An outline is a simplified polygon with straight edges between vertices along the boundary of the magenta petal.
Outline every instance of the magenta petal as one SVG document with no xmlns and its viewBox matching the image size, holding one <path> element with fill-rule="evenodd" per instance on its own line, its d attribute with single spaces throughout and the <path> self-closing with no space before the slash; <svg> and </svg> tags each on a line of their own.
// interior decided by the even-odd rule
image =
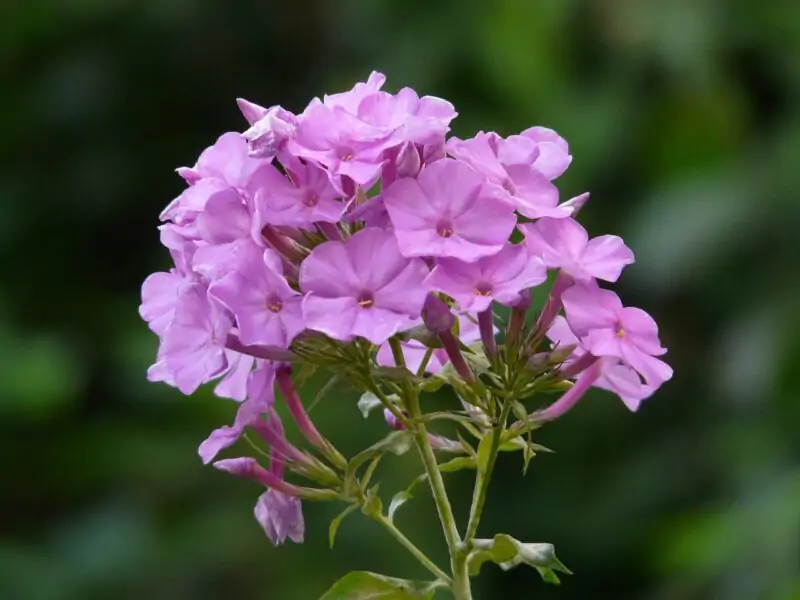
<svg viewBox="0 0 800 600">
<path fill-rule="evenodd" d="M 247 385 L 255 360 L 253 357 L 241 354 L 231 351 L 226 351 L 226 357 L 229 369 L 216 387 L 214 392 L 216 396 L 242 401 L 247 397 Z"/>
<path fill-rule="evenodd" d="M 429 199 L 419 182 L 415 179 L 405 178 L 396 181 L 384 191 L 381 196 L 384 206 L 388 212 L 394 226 L 404 231 L 415 231 L 435 229 L 435 223 L 432 228 L 430 224 L 438 218 L 438 213 L 436 208 Z"/>
<path fill-rule="evenodd" d="M 361 286 L 360 278 L 356 273 L 344 243 L 332 241 L 317 246 L 301 265 L 299 277 L 301 289 L 305 292 L 311 292 L 322 297 L 336 298 L 353 294 L 355 290 L 359 290 Z"/>
<path fill-rule="evenodd" d="M 586 336 L 591 329 L 614 328 L 622 309 L 621 301 L 613 292 L 583 285 L 575 285 L 564 292 L 562 297 L 567 319 L 572 330 L 580 337 Z"/>
<path fill-rule="evenodd" d="M 250 216 L 246 208 L 242 203 L 238 193 L 232 189 L 227 189 L 212 196 L 207 202 L 203 211 L 197 218 L 197 230 L 205 241 L 216 244 L 228 243 L 240 238 L 248 237 L 250 228 Z"/>
<path fill-rule="evenodd" d="M 174 272 L 167 273 L 154 273 L 145 280 L 142 287 L 142 303 L 139 309 L 140 316 L 149 324 L 151 330 L 159 335 L 163 333 L 173 318 L 175 307 L 178 301 L 179 293 L 186 281 L 184 277 Z"/>
<path fill-rule="evenodd" d="M 428 290 L 424 283 L 425 279 L 429 272 L 428 268 L 421 259 L 411 259 L 406 261 L 405 267 L 398 273 L 385 285 L 374 292 L 375 305 L 387 309 L 410 316 L 416 317 L 420 315 Z"/>
<path fill-rule="evenodd" d="M 281 493 L 275 490 L 268 490 L 260 496 L 254 510 L 255 517 L 272 543 L 277 546 L 282 544 L 287 538 L 296 543 L 302 543 L 304 539 L 304 523 L 301 504 L 299 499 Z"/>
<path fill-rule="evenodd" d="M 347 243 L 347 252 L 362 287 L 374 291 L 382 288 L 394 280 L 409 262 L 400 253 L 397 242 L 392 234 L 377 228 L 367 228 L 356 233 Z"/>
<path fill-rule="evenodd" d="M 637 373 L 627 365 L 611 361 L 603 364 L 602 377 L 595 383 L 596 387 L 606 389 L 617 394 L 629 410 L 633 412 L 637 411 L 642 401 L 653 393 L 653 388 L 643 383 Z"/>
<path fill-rule="evenodd" d="M 584 347 L 595 356 L 600 357 L 608 356 L 611 357 L 623 358 L 621 339 L 613 328 L 604 328 L 600 329 L 592 329 L 584 339 L 583 337 Z"/>
<path fill-rule="evenodd" d="M 630 344 L 623 344 L 622 349 L 625 361 L 634 369 L 642 375 L 650 386 L 657 387 L 672 378 L 673 372 L 672 368 L 664 362 L 642 351 Z"/>
<path fill-rule="evenodd" d="M 605 235 L 594 238 L 588 242 L 582 256 L 583 268 L 594 277 L 607 281 L 613 282 L 617 281 L 624 267 L 635 262 L 633 253 L 618 236 Z"/>
<path fill-rule="evenodd" d="M 661 346 L 658 336 L 658 326 L 651 316 L 644 311 L 634 307 L 627 307 L 622 309 L 621 320 L 622 326 L 626 332 L 629 341 L 648 354 L 656 356 L 664 354 L 668 351 Z"/>
<path fill-rule="evenodd" d="M 313 293 L 308 293 L 302 303 L 303 316 L 306 326 L 310 329 L 318 331 L 341 341 L 350 341 L 353 336 L 353 329 L 359 309 L 355 298 L 346 297 L 330 298 L 321 297 Z"/>
</svg>

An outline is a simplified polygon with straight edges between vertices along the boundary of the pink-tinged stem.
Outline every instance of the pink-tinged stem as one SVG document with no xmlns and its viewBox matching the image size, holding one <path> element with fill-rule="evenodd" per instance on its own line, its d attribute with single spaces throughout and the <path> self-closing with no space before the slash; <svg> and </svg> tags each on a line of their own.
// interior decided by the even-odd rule
<svg viewBox="0 0 800 600">
<path fill-rule="evenodd" d="M 297 497 L 301 492 L 300 488 L 284 481 L 283 478 L 263 468 L 254 458 L 248 457 L 216 461 L 213 466 L 218 469 L 229 473 L 235 476 L 255 481 L 266 487 L 280 492 L 293 497 Z"/>
<path fill-rule="evenodd" d="M 295 389 L 291 375 L 292 374 L 291 365 L 283 364 L 276 369 L 276 379 L 278 387 L 282 394 L 289 410 L 300 431 L 309 442 L 318 449 L 337 466 L 345 468 L 347 464 L 346 460 L 318 431 L 305 410 L 301 400 Z"/>
<path fill-rule="evenodd" d="M 457 339 L 451 331 L 443 331 L 439 336 L 448 357 L 453 366 L 465 382 L 472 383 L 475 381 L 474 375 L 465 360 L 461 352 Z"/>
<path fill-rule="evenodd" d="M 316 428 L 305 410 L 301 400 L 294 387 L 293 381 L 291 376 L 292 372 L 291 367 L 287 365 L 280 365 L 276 371 L 276 380 L 279 388 L 284 398 L 288 408 L 294 420 L 304 437 L 314 446 L 321 450 L 325 449 L 327 445 L 323 437 Z"/>
<path fill-rule="evenodd" d="M 298 249 L 293 246 L 289 239 L 278 232 L 271 226 L 266 226 L 262 231 L 262 236 L 267 243 L 280 254 L 291 262 L 298 264 L 303 260 L 304 256 Z"/>
<path fill-rule="evenodd" d="M 523 293 L 522 299 L 512 308 L 511 316 L 506 331 L 506 345 L 514 344 L 519 337 L 524 327 L 526 315 L 531 305 L 531 291 Z"/>
<path fill-rule="evenodd" d="M 599 377 L 601 373 L 601 363 L 595 358 L 594 363 L 580 375 L 575 383 L 568 391 L 563 394 L 561 398 L 540 412 L 536 413 L 535 417 L 537 421 L 552 421 L 562 416 L 577 404 L 579 401 Z"/>
<path fill-rule="evenodd" d="M 562 379 L 572 379 L 593 365 L 598 359 L 587 352 L 570 364 L 561 369 L 559 374 Z"/>
<path fill-rule="evenodd" d="M 234 334 L 229 333 L 226 339 L 225 347 L 231 350 L 256 358 L 273 361 L 291 361 L 297 358 L 292 352 L 282 348 L 267 346 L 251 346 L 242 344 L 238 337 Z"/>
<path fill-rule="evenodd" d="M 478 313 L 478 320 L 479 330 L 484 348 L 487 357 L 496 357 L 497 351 L 494 332 L 493 315 L 491 304 L 490 307 L 485 310 Z"/>
<path fill-rule="evenodd" d="M 284 459 L 303 464 L 308 464 L 309 460 L 307 456 L 293 445 L 287 440 L 279 421 L 273 414 L 269 415 L 266 421 L 260 419 L 254 422 L 251 426 L 256 432 L 272 450 L 271 456 L 278 455 Z"/>
<path fill-rule="evenodd" d="M 572 286 L 573 282 L 572 278 L 561 270 L 555 281 L 549 297 L 541 314 L 538 319 L 535 327 L 532 332 L 532 337 L 537 338 L 544 335 L 551 326 L 562 306 L 562 296 L 564 291 Z"/>
<path fill-rule="evenodd" d="M 332 223 L 324 222 L 320 222 L 316 224 L 328 240 L 335 241 L 342 241 L 343 239 L 341 232 L 336 224 Z"/>
</svg>

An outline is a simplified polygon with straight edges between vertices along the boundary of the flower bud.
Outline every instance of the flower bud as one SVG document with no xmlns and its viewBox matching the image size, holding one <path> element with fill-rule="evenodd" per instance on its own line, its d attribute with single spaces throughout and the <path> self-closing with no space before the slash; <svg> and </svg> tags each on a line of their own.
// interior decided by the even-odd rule
<svg viewBox="0 0 800 600">
<path fill-rule="evenodd" d="M 434 334 L 439 334 L 451 330 L 455 322 L 455 318 L 446 303 L 433 293 L 430 293 L 427 297 L 423 306 L 422 313 L 422 317 L 426 327 Z"/>
<path fill-rule="evenodd" d="M 396 174 L 397 178 L 416 177 L 420 170 L 421 166 L 421 161 L 420 154 L 416 147 L 413 143 L 406 143 L 402 148 L 396 160 Z"/>
</svg>

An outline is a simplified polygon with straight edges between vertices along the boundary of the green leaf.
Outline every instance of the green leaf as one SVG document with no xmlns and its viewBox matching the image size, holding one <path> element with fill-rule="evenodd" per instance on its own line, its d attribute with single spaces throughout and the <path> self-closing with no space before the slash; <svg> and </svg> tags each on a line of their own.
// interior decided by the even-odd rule
<svg viewBox="0 0 800 600">
<path fill-rule="evenodd" d="M 477 539 L 472 543 L 475 549 L 469 556 L 469 570 L 471 575 L 477 575 L 485 562 L 490 561 L 496 563 L 504 570 L 508 570 L 521 564 L 525 564 L 534 567 L 540 574 L 545 582 L 555 584 L 560 583 L 556 571 L 571 575 L 570 570 L 556 557 L 553 545 L 545 543 L 523 543 L 505 534 L 498 534 L 492 539 Z"/>
<path fill-rule="evenodd" d="M 432 375 L 424 378 L 420 389 L 425 392 L 433 393 L 439 390 L 447 383 L 446 379 L 437 375 Z"/>
<path fill-rule="evenodd" d="M 310 413 L 327 395 L 336 385 L 340 381 L 340 377 L 337 373 L 329 379 L 319 391 L 312 402 L 308 407 L 307 412 Z"/>
<path fill-rule="evenodd" d="M 382 514 L 383 507 L 381 499 L 379 495 L 379 484 L 377 484 L 367 491 L 366 500 L 362 508 L 363 513 L 368 516 L 377 516 Z"/>
<path fill-rule="evenodd" d="M 465 469 L 473 469 L 477 468 L 477 463 L 475 458 L 470 456 L 471 457 L 457 457 L 438 465 L 438 470 L 443 473 L 453 472 Z"/>
<path fill-rule="evenodd" d="M 405 490 L 397 493 L 393 497 L 390 503 L 387 515 L 389 520 L 393 522 L 395 512 L 404 504 L 409 500 L 413 498 L 413 496 L 409 490 Z"/>
<path fill-rule="evenodd" d="M 358 508 L 357 503 L 349 506 L 336 516 L 331 522 L 329 526 L 329 542 L 330 548 L 334 548 L 335 539 L 338 529 L 344 519 Z"/>
<path fill-rule="evenodd" d="M 427 479 L 427 474 L 423 473 L 413 480 L 407 489 L 398 493 L 393 497 L 388 510 L 388 519 L 393 522 L 394 515 L 399 508 L 409 500 L 413 498 L 412 490 L 418 485 Z M 466 469 L 475 469 L 477 465 L 476 461 L 474 457 L 457 457 L 438 465 L 438 470 L 442 473 L 448 473 Z"/>
<path fill-rule="evenodd" d="M 411 447 L 413 443 L 413 434 L 407 430 L 403 430 L 392 432 L 379 441 L 355 456 L 348 464 L 345 474 L 345 494 L 348 494 L 355 482 L 356 474 L 359 467 L 368 461 L 388 452 L 398 455 L 406 453 Z"/>
<path fill-rule="evenodd" d="M 383 404 L 379 398 L 374 394 L 370 392 L 365 392 L 360 398 L 357 405 L 363 416 L 366 419 L 373 410 L 383 406 Z M 387 397 L 388 399 L 396 404 L 399 403 L 399 397 L 393 394 Z"/>
<path fill-rule="evenodd" d="M 487 471 L 491 457 L 492 443 L 494 433 L 491 429 L 482 438 L 479 444 L 477 452 L 477 469 L 484 475 Z"/>
<path fill-rule="evenodd" d="M 437 589 L 443 588 L 443 582 L 419 582 L 388 577 L 368 572 L 362 571 L 358 572 L 351 572 L 338 581 L 319 600 L 407 600 L 432 599 Z"/>
</svg>

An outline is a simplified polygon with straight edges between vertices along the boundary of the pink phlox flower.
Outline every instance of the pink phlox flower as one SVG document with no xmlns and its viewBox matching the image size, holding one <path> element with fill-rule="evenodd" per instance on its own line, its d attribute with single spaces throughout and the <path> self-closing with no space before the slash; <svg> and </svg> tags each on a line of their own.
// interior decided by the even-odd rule
<svg viewBox="0 0 800 600">
<path fill-rule="evenodd" d="M 325 171 L 312 163 L 305 163 L 285 153 L 281 157 L 281 163 L 291 176 L 284 175 L 274 167 L 269 167 L 263 170 L 263 184 L 255 196 L 255 215 L 252 224 L 254 236 L 258 236 L 265 225 L 297 227 L 310 230 L 316 222 L 337 223 L 342 216 L 345 206 L 339 199 L 342 194 L 333 187 Z"/>
<path fill-rule="evenodd" d="M 527 247 L 532 254 L 541 257 L 547 267 L 560 269 L 578 281 L 587 282 L 593 278 L 613 282 L 617 281 L 624 267 L 634 262 L 633 252 L 626 246 L 620 237 L 612 235 L 604 235 L 590 239 L 585 229 L 572 218 L 560 219 L 542 218 L 533 223 L 522 224 L 518 227 L 525 235 Z"/>
<path fill-rule="evenodd" d="M 228 365 L 228 369 L 215 388 L 214 393 L 219 397 L 227 398 L 241 402 L 247 397 L 247 387 L 253 368 L 256 363 L 256 359 L 251 356 L 230 350 L 226 350 L 226 358 Z"/>
<path fill-rule="evenodd" d="M 601 360 L 601 376 L 594 382 L 594 386 L 617 394 L 628 409 L 634 412 L 638 409 L 642 401 L 654 393 L 655 388 L 643 382 L 637 372 L 620 360 L 614 357 L 605 357 Z M 576 346 L 571 355 L 564 363 L 565 368 L 586 354 L 577 336 L 573 333 L 564 317 L 559 315 L 555 319 L 547 334 L 548 338 L 554 343 L 554 347 Z"/>
<path fill-rule="evenodd" d="M 165 374 L 169 375 L 160 379 L 172 384 L 186 395 L 193 393 L 200 385 L 221 375 L 228 367 L 225 346 L 227 335 L 233 324 L 231 318 L 208 300 L 206 285 L 196 282 L 181 290 L 175 309 L 173 318 L 162 334 L 158 360 L 164 365 L 154 370 L 154 377 Z"/>
<path fill-rule="evenodd" d="M 221 302 L 235 317 L 239 332 L 239 340 L 246 345 L 263 345 L 285 347 L 304 329 L 301 306 L 302 296 L 290 287 L 283 274 L 281 260 L 275 252 L 269 249 L 262 253 L 252 253 L 239 264 L 237 269 L 211 284 L 209 291 L 210 295 Z"/>
<path fill-rule="evenodd" d="M 286 145 L 289 140 L 295 135 L 298 124 L 298 119 L 294 114 L 279 106 L 274 106 L 268 109 L 262 109 L 264 112 L 256 122 L 251 122 L 251 127 L 241 135 L 248 144 L 250 156 L 271 161 Z M 257 117 L 260 111 L 251 112 L 248 105 L 246 117 Z M 240 109 L 245 112 L 240 102 Z"/>
<path fill-rule="evenodd" d="M 525 136 L 510 136 L 504 139 L 494 133 L 479 132 L 474 138 L 464 140 L 452 136 L 447 143 L 447 153 L 487 176 L 491 182 L 503 191 L 507 200 L 523 215 L 533 219 L 547 216 L 555 218 L 566 218 L 572 213 L 572 207 L 558 204 L 559 197 L 557 188 L 552 184 L 550 179 L 535 167 L 540 151 L 536 142 Z"/>
<path fill-rule="evenodd" d="M 440 291 L 450 296 L 458 303 L 462 310 L 479 312 L 488 309 L 493 300 L 510 307 L 521 299 L 521 292 L 544 282 L 547 276 L 544 263 L 537 257 L 530 254 L 525 246 L 508 243 L 496 254 L 483 258 L 471 263 L 449 258 L 439 258 L 425 283 L 432 289 Z"/>
<path fill-rule="evenodd" d="M 259 434 L 265 434 L 268 443 L 277 441 L 279 446 L 286 442 L 284 431 L 279 416 L 274 410 L 274 390 L 275 372 L 273 366 L 265 361 L 260 361 L 258 368 L 250 373 L 247 380 L 248 399 L 239 405 L 234 422 L 231 426 L 223 426 L 213 431 L 206 440 L 202 442 L 198 449 L 198 453 L 205 465 L 211 463 L 221 451 L 231 446 L 237 442 L 247 428 L 255 428 Z"/>
<path fill-rule="evenodd" d="M 360 335 L 378 346 L 399 331 L 413 327 L 412 319 L 419 318 L 427 291 L 423 282 L 429 270 L 422 260 L 405 258 L 400 252 L 392 234 L 376 228 L 368 228 L 360 231 L 345 242 L 331 241 L 317 246 L 301 265 L 299 281 L 306 298 L 303 302 L 303 317 L 307 327 L 344 341 Z"/>
<path fill-rule="evenodd" d="M 536 126 L 525 130 L 519 135 L 533 141 L 538 151 L 538 155 L 533 163 L 533 167 L 551 181 L 562 175 L 570 165 L 572 160 L 567 142 L 553 130 L 543 127 Z"/>
<path fill-rule="evenodd" d="M 162 212 L 161 220 L 170 220 L 179 225 L 191 225 L 212 198 L 219 195 L 230 197 L 234 194 L 240 196 L 244 202 L 253 195 L 252 182 L 254 174 L 269 161 L 249 157 L 247 143 L 239 134 L 231 132 L 222 135 L 213 146 L 206 149 L 200 156 L 196 165 L 191 169 L 181 169 L 181 174 L 190 183 L 189 187 Z"/>
<path fill-rule="evenodd" d="M 373 71 L 366 82 L 357 82 L 352 89 L 347 91 L 333 94 L 325 95 L 322 102 L 329 107 L 339 107 L 352 114 L 356 114 L 360 105 L 364 98 L 380 90 L 387 79 L 384 74 Z"/>
<path fill-rule="evenodd" d="M 412 88 L 404 88 L 394 95 L 386 92 L 378 91 L 364 97 L 359 104 L 356 115 L 364 122 L 381 129 L 391 134 L 384 144 L 386 150 L 404 143 L 410 143 L 421 146 L 436 143 L 444 138 L 450 128 L 449 124 L 457 115 L 452 103 L 439 98 L 428 96 L 420 98 Z"/>
<path fill-rule="evenodd" d="M 402 253 L 406 256 L 427 256 L 457 258 L 468 263 L 496 253 L 503 248 L 516 223 L 513 208 L 503 201 L 480 173 L 455 160 L 444 158 L 425 167 L 417 179 L 408 178 L 397 180 L 383 192 L 382 199 L 389 216 Z"/>
<path fill-rule="evenodd" d="M 640 374 L 650 386 L 656 388 L 671 378 L 672 370 L 667 364 L 654 357 L 664 355 L 668 351 L 661 346 L 658 336 L 658 327 L 653 318 L 639 308 L 624 307 L 615 293 L 598 287 L 583 285 L 576 285 L 563 292 L 562 299 L 569 327 L 580 340 L 584 349 L 597 357 L 614 357 L 622 360 Z"/>
<path fill-rule="evenodd" d="M 141 296 L 142 300 L 139 310 L 140 316 L 146 321 L 153 332 L 161 336 L 172 321 L 182 290 L 191 283 L 191 279 L 181 274 L 176 268 L 168 272 L 157 272 L 147 277 L 142 286 Z"/>
<path fill-rule="evenodd" d="M 313 161 L 327 168 L 327 172 L 332 184 L 343 192 L 341 177 L 349 177 L 356 184 L 368 188 L 377 180 L 384 162 L 383 152 L 386 148 L 381 144 L 391 135 L 391 131 L 369 125 L 337 105 L 332 108 L 321 103 L 312 103 L 301 116 L 296 134 L 287 146 L 287 151 L 295 156 Z"/>
<path fill-rule="evenodd" d="M 287 538 L 296 543 L 302 543 L 304 539 L 304 521 L 300 499 L 285 494 L 275 489 L 269 489 L 260 496 L 255 506 L 254 515 L 256 519 L 262 527 L 269 540 L 276 546 L 281 545 Z"/>
</svg>

